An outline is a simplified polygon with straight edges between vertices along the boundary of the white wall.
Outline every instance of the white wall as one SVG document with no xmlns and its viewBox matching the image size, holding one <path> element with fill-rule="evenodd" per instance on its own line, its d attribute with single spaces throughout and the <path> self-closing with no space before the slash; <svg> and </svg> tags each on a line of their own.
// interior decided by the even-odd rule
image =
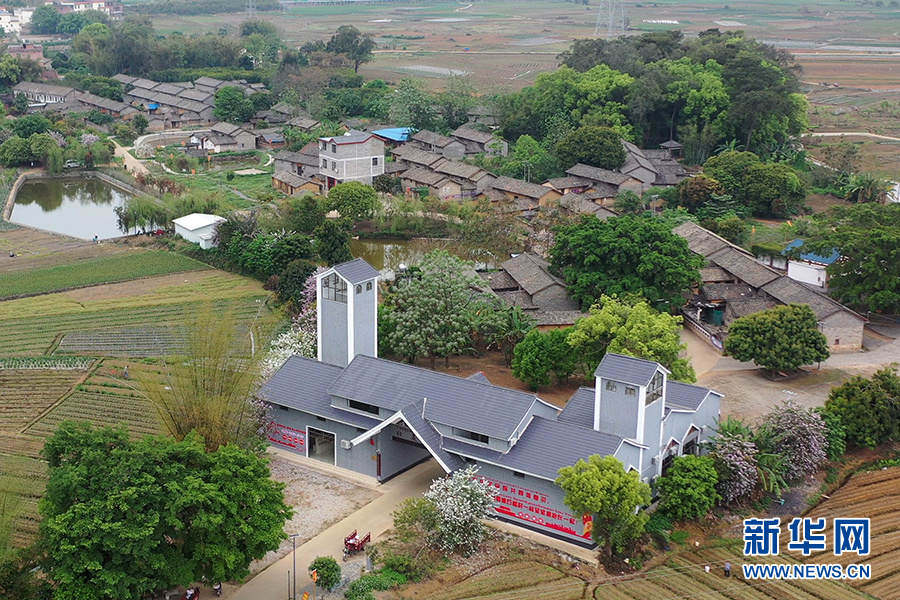
<svg viewBox="0 0 900 600">
<path fill-rule="evenodd" d="M 788 264 L 787 274 L 790 278 L 800 282 L 809 284 L 824 288 L 827 281 L 826 271 L 824 266 L 816 265 L 790 260 Z"/>
<path fill-rule="evenodd" d="M 215 227 L 215 223 L 210 225 L 191 231 L 175 223 L 175 233 L 190 242 L 199 244 L 204 249 L 208 249 L 212 247 L 212 243 L 211 239 L 204 239 L 200 236 L 211 236 Z"/>
</svg>

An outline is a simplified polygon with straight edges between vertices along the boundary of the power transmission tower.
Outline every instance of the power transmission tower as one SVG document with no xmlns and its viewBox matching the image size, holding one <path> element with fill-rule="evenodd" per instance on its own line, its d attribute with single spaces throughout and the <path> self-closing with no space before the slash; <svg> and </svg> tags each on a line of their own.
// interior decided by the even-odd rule
<svg viewBox="0 0 900 600">
<path fill-rule="evenodd" d="M 607 39 L 611 39 L 625 35 L 625 15 L 624 0 L 599 0 L 599 10 L 594 33 L 595 37 L 600 37 L 605 31 Z"/>
<path fill-rule="evenodd" d="M 246 0 L 246 13 L 248 18 L 254 18 L 256 15 L 256 0 Z"/>
</svg>

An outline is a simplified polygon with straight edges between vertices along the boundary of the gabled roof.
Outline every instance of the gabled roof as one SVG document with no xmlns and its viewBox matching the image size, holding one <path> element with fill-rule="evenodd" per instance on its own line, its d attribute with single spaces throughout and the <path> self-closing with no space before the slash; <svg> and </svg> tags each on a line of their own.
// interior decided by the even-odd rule
<svg viewBox="0 0 900 600">
<path fill-rule="evenodd" d="M 23 81 L 15 85 L 12 89 L 15 92 L 23 92 L 41 93 L 61 96 L 65 96 L 79 92 L 75 88 L 36 82 L 27 82 Z"/>
<path fill-rule="evenodd" d="M 410 365 L 362 355 L 357 355 L 329 389 L 329 393 L 337 397 L 355 400 L 394 411 L 425 398 L 425 418 L 431 422 L 462 429 L 504 440 L 510 439 L 521 422 L 534 411 L 535 404 L 541 402 L 535 395 L 482 383 Z"/>
<path fill-rule="evenodd" d="M 840 257 L 840 252 L 834 248 L 829 256 L 824 256 L 810 252 L 799 254 L 800 259 L 811 262 L 823 265 L 830 265 L 837 261 Z M 797 249 L 802 247 L 804 243 L 803 240 L 797 239 L 786 246 L 782 253 L 787 254 L 792 250 Z"/>
<path fill-rule="evenodd" d="M 666 385 L 666 391 L 665 402 L 666 406 L 671 408 L 692 411 L 696 411 L 709 394 L 718 394 L 707 388 L 680 382 L 669 379 Z"/>
<path fill-rule="evenodd" d="M 479 144 L 485 145 L 493 141 L 493 136 L 489 133 L 484 132 L 462 125 L 452 132 L 452 136 L 461 139 L 475 142 Z"/>
<path fill-rule="evenodd" d="M 619 186 L 631 178 L 630 176 L 612 171 L 579 163 L 566 170 L 566 174 L 578 177 L 586 178 L 592 181 L 596 181 Z"/>
<path fill-rule="evenodd" d="M 466 378 L 467 379 L 479 382 L 481 383 L 490 384 L 489 380 L 482 370 L 474 373 Z"/>
<path fill-rule="evenodd" d="M 284 183 L 294 188 L 298 188 L 310 183 L 315 183 L 310 180 L 294 173 L 285 171 L 278 171 L 273 174 L 273 179 Z"/>
<path fill-rule="evenodd" d="M 447 177 L 428 168 L 424 167 L 415 167 L 404 172 L 401 178 L 409 180 L 415 183 L 433 187 L 435 187 L 443 181 L 447 179 Z"/>
<path fill-rule="evenodd" d="M 774 308 L 779 305 L 775 301 L 769 298 L 757 297 L 748 297 L 729 301 L 726 306 L 726 311 L 734 318 L 739 318 Z"/>
<path fill-rule="evenodd" d="M 193 213 L 179 218 L 173 219 L 173 223 L 189 231 L 192 231 L 227 220 L 222 217 L 215 215 L 199 213 Z"/>
<path fill-rule="evenodd" d="M 753 257 L 743 251 L 731 246 L 721 249 L 708 256 L 709 260 L 733 275 L 739 280 L 758 288 L 782 276 L 770 268 L 760 263 Z"/>
<path fill-rule="evenodd" d="M 320 125 L 320 123 L 314 119 L 301 116 L 296 116 L 286 122 L 286 125 L 300 129 L 311 131 Z"/>
<path fill-rule="evenodd" d="M 444 448 L 452 452 L 552 481 L 556 480 L 560 468 L 573 465 L 580 459 L 586 459 L 593 454 L 606 455 L 615 455 L 624 440 L 620 437 L 567 423 L 536 416 L 528 426 L 527 431 L 511 449 L 505 454 L 483 447 L 448 438 L 444 438 Z"/>
<path fill-rule="evenodd" d="M 269 380 L 262 388 L 261 395 L 268 402 L 306 412 L 332 420 L 368 429 L 379 425 L 379 420 L 350 411 L 341 410 L 332 406 L 330 397 L 326 390 L 343 372 L 343 368 L 298 356 L 292 356 Z"/>
<path fill-rule="evenodd" d="M 403 142 L 408 140 L 409 134 L 412 130 L 412 128 L 406 127 L 401 127 L 399 128 L 392 128 L 380 129 L 372 131 L 373 134 L 381 138 L 395 142 Z"/>
<path fill-rule="evenodd" d="M 152 91 L 177 96 L 182 95 L 186 91 L 185 88 L 173 84 L 167 83 L 160 83 L 151 89 L 154 90 Z"/>
<path fill-rule="evenodd" d="M 613 353 L 606 353 L 595 371 L 595 376 L 638 386 L 647 386 L 658 369 L 667 373 L 670 372 L 657 363 L 652 361 Z"/>
<path fill-rule="evenodd" d="M 590 186 L 591 181 L 583 177 L 568 176 L 564 177 L 551 178 L 542 184 L 545 186 L 560 191 L 573 188 L 586 188 Z"/>
<path fill-rule="evenodd" d="M 586 198 L 584 195 L 571 192 L 562 196 L 559 200 L 559 206 L 576 214 L 593 214 L 603 221 L 611 217 L 619 216 L 617 212 L 601 206 Z"/>
<path fill-rule="evenodd" d="M 539 199 L 547 194 L 556 191 L 538 184 L 530 183 L 525 181 L 503 176 L 499 177 L 490 184 L 493 189 L 533 199 Z"/>
<path fill-rule="evenodd" d="M 440 161 L 446 160 L 439 154 L 422 150 L 408 145 L 405 145 L 393 150 L 392 153 L 404 161 L 423 166 L 430 166 Z"/>
<path fill-rule="evenodd" d="M 833 300 L 786 276 L 784 276 L 764 285 L 761 289 L 783 304 L 808 304 L 816 315 L 817 319 L 821 320 L 842 310 L 864 321 L 862 316 L 847 309 Z"/>
<path fill-rule="evenodd" d="M 728 241 L 721 237 L 691 221 L 687 221 L 672 229 L 674 233 L 687 240 L 690 250 L 697 254 L 708 257 L 720 249 L 733 246 Z"/>
<path fill-rule="evenodd" d="M 404 407 L 400 412 L 402 418 L 423 444 L 448 473 L 464 467 L 465 463 L 461 458 L 444 450 L 444 442 L 443 438 L 428 421 L 423 418 L 425 400 L 423 399 Z"/>
<path fill-rule="evenodd" d="M 139 78 L 119 73 L 111 77 L 117 80 L 124 84 L 130 84 Z"/>
<path fill-rule="evenodd" d="M 647 169 L 654 173 L 657 172 L 656 168 L 637 146 L 622 139 L 622 143 L 626 152 L 626 158 L 625 162 L 619 169 L 621 172 L 626 174 L 639 168 Z"/>
<path fill-rule="evenodd" d="M 443 148 L 455 141 L 454 139 L 428 130 L 420 130 L 412 136 L 411 140 L 439 148 Z"/>
<path fill-rule="evenodd" d="M 565 282 L 561 279 L 552 275 L 549 271 L 550 263 L 533 253 L 525 252 L 502 263 L 501 267 L 516 283 L 531 296 L 549 287 L 556 285 L 565 287 Z"/>
<path fill-rule="evenodd" d="M 471 181 L 477 181 L 485 176 L 490 175 L 490 173 L 480 167 L 458 161 L 450 160 L 443 160 L 431 166 L 436 172 L 442 173 Z"/>
<path fill-rule="evenodd" d="M 234 136 L 246 132 L 241 126 L 223 121 L 213 124 L 210 128 L 211 131 L 217 133 L 230 136 Z"/>
<path fill-rule="evenodd" d="M 158 82 L 143 78 L 137 78 L 129 82 L 133 87 L 147 90 L 151 90 L 160 84 Z"/>
<path fill-rule="evenodd" d="M 125 103 L 94 95 L 90 93 L 84 93 L 77 98 L 78 102 L 91 106 L 93 106 L 120 113 L 130 106 Z"/>
<path fill-rule="evenodd" d="M 679 149 L 684 148 L 682 144 L 678 142 L 673 140 L 669 140 L 660 144 L 660 147 L 666 149 Z"/>
<path fill-rule="evenodd" d="M 700 279 L 701 283 L 731 282 L 735 277 L 720 267 L 714 266 L 707 266 L 700 269 Z"/>
<path fill-rule="evenodd" d="M 358 258 L 353 260 L 335 265 L 331 268 L 350 284 L 356 284 L 364 282 L 380 276 L 380 273 L 362 258 Z M 321 274 L 327 273 L 329 271 L 325 271 Z"/>
<path fill-rule="evenodd" d="M 319 138 L 319 140 L 329 142 L 338 145 L 342 145 L 362 143 L 375 136 L 373 134 L 355 130 L 351 130 L 340 136 L 324 137 Z"/>
<path fill-rule="evenodd" d="M 594 409 L 595 397 L 595 389 L 587 387 L 580 387 L 568 400 L 565 406 L 558 416 L 558 421 L 588 428 L 593 428 Z"/>
<path fill-rule="evenodd" d="M 186 99 L 204 103 L 205 104 L 212 104 L 214 97 L 212 93 L 198 89 L 183 89 L 177 93 L 177 96 Z"/>
<path fill-rule="evenodd" d="M 703 293 L 707 300 L 711 301 L 722 300 L 729 301 L 743 299 L 760 297 L 751 286 L 741 283 L 734 284 L 728 283 L 707 283 L 702 286 Z"/>
</svg>

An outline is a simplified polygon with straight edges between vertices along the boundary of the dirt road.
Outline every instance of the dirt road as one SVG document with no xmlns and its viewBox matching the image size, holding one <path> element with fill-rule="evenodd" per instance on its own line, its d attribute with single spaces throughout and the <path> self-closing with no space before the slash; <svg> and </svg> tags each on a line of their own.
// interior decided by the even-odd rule
<svg viewBox="0 0 900 600">
<path fill-rule="evenodd" d="M 114 156 L 123 158 L 126 170 L 133 173 L 133 174 L 140 173 L 148 174 L 149 172 L 142 162 L 130 154 L 131 147 L 124 147 L 120 145 L 114 140 L 115 144 Z"/>
</svg>

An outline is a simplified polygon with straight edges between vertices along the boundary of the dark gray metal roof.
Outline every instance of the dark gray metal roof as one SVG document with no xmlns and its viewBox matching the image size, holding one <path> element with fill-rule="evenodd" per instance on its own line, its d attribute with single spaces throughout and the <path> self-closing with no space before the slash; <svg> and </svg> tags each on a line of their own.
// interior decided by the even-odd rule
<svg viewBox="0 0 900 600">
<path fill-rule="evenodd" d="M 479 372 L 474 373 L 466 378 L 466 379 L 479 382 L 480 383 L 490 384 L 491 383 L 487 377 L 482 371 L 477 371 Z"/>
<path fill-rule="evenodd" d="M 357 284 L 377 277 L 381 274 L 362 258 L 358 258 L 351 261 L 343 263 L 333 266 L 333 269 L 343 278 L 352 284 Z"/>
<path fill-rule="evenodd" d="M 602 360 L 595 371 L 595 376 L 610 379 L 621 382 L 641 386 L 647 386 L 660 365 L 655 362 L 623 355 L 607 353 Z"/>
<path fill-rule="evenodd" d="M 707 388 L 670 380 L 667 383 L 665 402 L 668 407 L 693 411 L 697 410 L 703 401 L 711 391 Z"/>
<path fill-rule="evenodd" d="M 580 459 L 586 459 L 593 454 L 606 455 L 614 455 L 622 443 L 622 438 L 590 429 L 535 416 L 519 441 L 505 454 L 483 447 L 448 438 L 443 439 L 445 450 L 553 481 L 557 478 L 559 469 L 565 466 L 572 466 Z M 556 439 L 559 443 L 547 443 Z"/>
<path fill-rule="evenodd" d="M 443 447 L 443 438 L 422 416 L 424 400 L 419 401 L 405 407 L 400 411 L 403 417 L 417 437 L 442 464 L 446 468 L 451 472 L 464 467 L 465 463 L 461 458 L 445 451 Z"/>
<path fill-rule="evenodd" d="M 298 356 L 292 356 L 270 379 L 263 387 L 261 393 L 263 399 L 269 403 L 302 411 L 328 419 L 367 429 L 371 429 L 379 423 L 378 419 L 333 407 L 327 389 L 342 374 L 342 368 Z"/>
<path fill-rule="evenodd" d="M 357 355 L 327 391 L 332 395 L 374 405 L 389 410 L 397 411 L 426 397 L 425 418 L 430 421 L 505 440 L 510 439 L 521 421 L 534 412 L 534 404 L 539 401 L 534 395 L 384 359 Z"/>
<path fill-rule="evenodd" d="M 561 412 L 558 416 L 558 421 L 587 428 L 593 428 L 595 389 L 586 387 L 580 387 L 569 399 Z"/>
</svg>

